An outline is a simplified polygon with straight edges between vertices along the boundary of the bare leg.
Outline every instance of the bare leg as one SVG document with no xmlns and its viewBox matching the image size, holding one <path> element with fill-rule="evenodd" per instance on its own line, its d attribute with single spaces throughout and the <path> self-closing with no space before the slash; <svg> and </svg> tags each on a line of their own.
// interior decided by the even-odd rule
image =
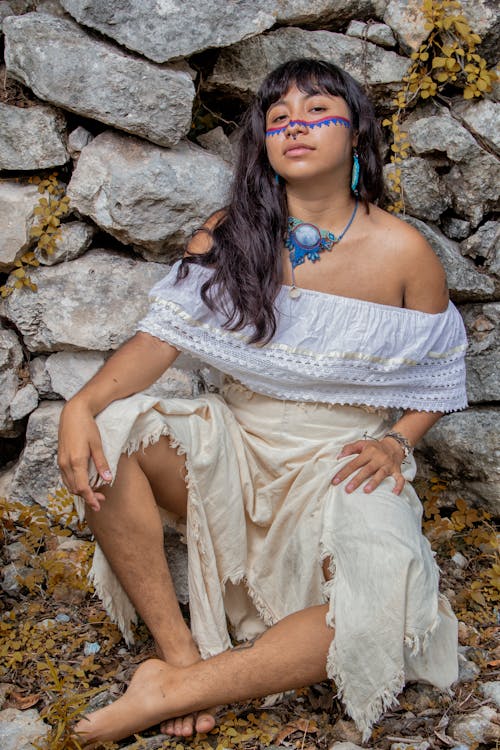
<svg viewBox="0 0 500 750">
<path fill-rule="evenodd" d="M 307 609 L 289 616 L 271 628 L 255 640 L 205 661 L 201 661 L 187 668 L 175 668 L 159 660 L 150 660 L 139 666 L 125 695 L 110 706 L 93 713 L 81 720 L 75 729 L 80 739 L 87 742 L 117 740 L 154 725 L 163 719 L 192 711 L 197 711 L 213 704 L 223 704 L 246 700 L 319 682 L 326 678 L 326 659 L 334 632 L 325 623 L 327 604 Z"/>
<path fill-rule="evenodd" d="M 184 480 L 185 468 L 184 458 L 171 448 L 166 438 L 162 438 L 158 443 L 141 453 L 121 457 L 114 484 L 104 490 L 106 498 L 99 512 L 87 509 L 87 521 L 113 570 L 156 641 L 161 656 L 171 664 L 178 667 L 187 666 L 199 660 L 199 654 L 179 607 L 163 548 L 163 530 L 157 503 L 182 517 L 186 515 L 187 492 Z M 186 736 L 192 734 L 194 720 L 192 716 L 178 719 L 168 729 L 174 734 Z M 197 718 L 196 727 L 199 732 L 210 731 L 214 724 L 213 716 L 204 713 Z"/>
</svg>

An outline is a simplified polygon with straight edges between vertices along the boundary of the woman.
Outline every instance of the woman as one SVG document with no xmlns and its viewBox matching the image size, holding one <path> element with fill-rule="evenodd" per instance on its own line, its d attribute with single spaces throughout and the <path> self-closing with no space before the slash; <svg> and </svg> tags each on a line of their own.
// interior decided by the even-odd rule
<svg viewBox="0 0 500 750">
<path fill-rule="evenodd" d="M 212 728 L 209 706 L 270 694 L 331 678 L 366 740 L 374 723 L 411 678 L 447 688 L 457 677 L 456 621 L 445 599 L 438 596 L 438 573 L 429 545 L 420 532 L 421 506 L 409 483 L 415 473 L 412 448 L 443 412 L 465 408 L 463 356 L 466 342 L 461 318 L 448 300 L 444 272 L 427 242 L 411 227 L 373 204 L 383 191 L 374 112 L 359 86 L 341 69 L 321 61 L 299 60 L 286 63 L 267 77 L 245 119 L 232 198 L 228 207 L 211 218 L 190 243 L 186 256 L 152 291 L 150 311 L 136 334 L 66 406 L 61 419 L 60 464 L 67 487 L 85 500 L 87 520 L 104 554 L 94 563 L 96 590 L 125 633 L 131 612 L 123 603 L 116 577 L 153 635 L 161 658 L 140 665 L 126 694 L 114 704 L 83 719 L 76 728 L 81 740 L 117 739 L 166 719 L 165 731 L 182 736 Z M 221 395 L 207 394 L 193 400 L 153 398 L 140 393 L 170 367 L 181 350 L 194 353 L 227 375 Z M 170 522 L 186 521 L 192 634 L 181 617 L 163 551 L 161 509 Z M 390 407 L 403 409 L 399 418 L 390 422 Z M 231 648 L 230 632 L 242 645 Z M 89 458 L 96 466 L 88 479 Z"/>
</svg>

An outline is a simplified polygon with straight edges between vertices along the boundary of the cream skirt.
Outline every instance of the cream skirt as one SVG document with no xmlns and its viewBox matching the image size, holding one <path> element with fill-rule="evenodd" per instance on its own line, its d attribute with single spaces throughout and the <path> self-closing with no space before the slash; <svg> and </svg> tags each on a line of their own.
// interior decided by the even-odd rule
<svg viewBox="0 0 500 750">
<path fill-rule="evenodd" d="M 438 572 L 429 543 L 421 533 L 422 506 L 410 484 L 416 468 L 412 459 L 403 467 L 407 484 L 400 497 L 393 494 L 394 479 L 388 478 L 370 495 L 359 489 L 348 495 L 343 484 L 333 487 L 330 479 L 349 458 L 336 459 L 343 445 L 366 436 L 379 438 L 387 427 L 387 414 L 359 407 L 291 402 L 259 395 L 234 382 L 227 382 L 220 395 L 209 393 L 193 399 L 156 397 L 140 394 L 113 403 L 97 417 L 104 449 L 114 475 L 121 453 L 141 450 L 166 435 L 187 460 L 188 512 L 185 534 L 188 548 L 188 576 L 192 633 L 204 659 L 231 647 L 231 639 L 249 639 L 287 615 L 310 606 L 329 602 L 327 622 L 334 630 L 326 669 L 347 709 L 366 738 L 383 711 L 397 703 L 396 697 L 408 680 L 423 680 L 445 689 L 457 678 L 457 623 L 447 601 L 438 594 Z M 132 639 L 130 625 L 136 614 L 101 552 L 97 549 L 91 573 L 92 581 L 110 616 L 118 623 L 128 642 Z M 324 581 L 322 562 L 329 558 L 332 581 Z M 166 517 L 167 523 L 175 524 L 176 518 Z"/>
</svg>

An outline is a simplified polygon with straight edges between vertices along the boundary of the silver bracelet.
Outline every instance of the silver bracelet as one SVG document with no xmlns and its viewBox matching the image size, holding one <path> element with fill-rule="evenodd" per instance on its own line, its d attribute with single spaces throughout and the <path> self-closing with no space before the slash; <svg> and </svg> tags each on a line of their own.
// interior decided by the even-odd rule
<svg viewBox="0 0 500 750">
<path fill-rule="evenodd" d="M 406 459 L 413 454 L 413 447 L 405 436 L 398 432 L 394 431 L 390 431 L 385 434 L 382 439 L 389 437 L 393 439 L 402 447 L 404 454 L 404 459 Z"/>
</svg>

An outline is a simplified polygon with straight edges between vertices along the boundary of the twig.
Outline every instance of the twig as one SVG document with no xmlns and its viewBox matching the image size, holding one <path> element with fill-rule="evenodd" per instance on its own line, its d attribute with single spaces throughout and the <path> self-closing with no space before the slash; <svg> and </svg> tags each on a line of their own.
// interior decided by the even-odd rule
<svg viewBox="0 0 500 750">
<path fill-rule="evenodd" d="M 304 732 L 304 734 L 300 750 L 304 750 L 304 746 L 306 737 L 308 732 L 308 729 L 310 721 L 309 718 L 307 721 L 306 728 Z"/>
</svg>

